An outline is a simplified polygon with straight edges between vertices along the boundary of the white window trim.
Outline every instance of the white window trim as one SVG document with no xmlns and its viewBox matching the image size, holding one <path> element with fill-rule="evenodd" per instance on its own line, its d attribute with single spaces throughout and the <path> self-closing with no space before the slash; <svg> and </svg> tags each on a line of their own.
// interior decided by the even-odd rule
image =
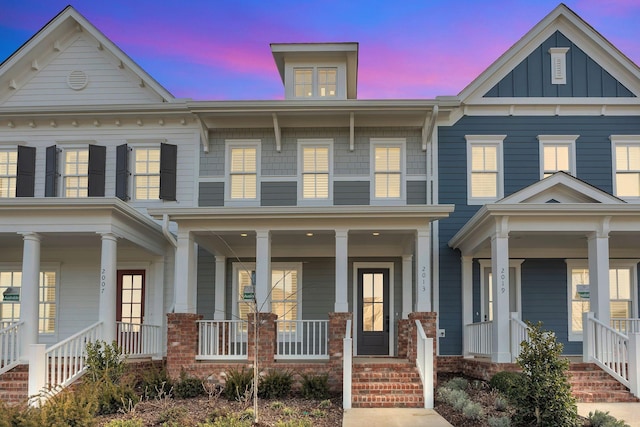
<svg viewBox="0 0 640 427">
<path fill-rule="evenodd" d="M 503 142 L 507 135 L 465 135 L 467 154 L 467 205 L 482 205 L 494 202 L 504 197 L 504 169 L 503 146 Z M 498 171 L 497 182 L 497 196 L 494 198 L 471 197 L 472 169 L 472 145 L 495 145 L 497 148 L 497 167 Z"/>
<path fill-rule="evenodd" d="M 567 278 L 566 282 L 567 288 L 567 315 L 568 337 L 568 341 L 573 342 L 583 342 L 583 334 L 572 332 L 572 276 L 571 272 L 573 268 L 585 269 L 589 268 L 588 259 L 566 259 L 567 271 Z M 630 277 L 631 285 L 631 307 L 632 313 L 638 313 L 638 277 L 637 266 L 640 260 L 636 259 L 610 259 L 609 264 L 609 269 L 614 268 L 629 268 L 631 271 Z M 609 290 L 606 297 L 609 298 Z"/>
<path fill-rule="evenodd" d="M 370 205 L 374 206 L 378 205 L 391 205 L 406 204 L 406 138 L 370 138 L 370 145 Z M 378 147 L 399 147 L 401 152 L 400 153 L 400 197 L 394 198 L 376 198 L 375 195 L 376 190 L 375 185 L 375 149 Z"/>
<path fill-rule="evenodd" d="M 297 189 L 297 198 L 299 206 L 318 206 L 333 205 L 333 139 L 298 139 L 298 166 Z M 328 162 L 329 166 L 328 171 L 328 199 L 306 199 L 303 197 L 304 193 L 303 170 L 303 149 L 309 147 L 328 147 Z"/>
<path fill-rule="evenodd" d="M 576 141 L 579 135 L 538 135 L 537 137 L 539 141 L 539 157 L 540 179 L 543 179 L 545 171 L 544 166 L 544 146 L 564 146 L 569 147 L 569 169 L 568 173 L 574 177 L 577 175 L 576 166 Z"/>
<path fill-rule="evenodd" d="M 238 273 L 244 270 L 255 271 L 256 267 L 256 262 L 233 262 L 232 265 L 232 320 L 239 320 L 238 303 Z M 302 320 L 302 298 L 303 276 L 302 262 L 271 262 L 271 270 L 280 269 L 297 270 L 297 292 L 296 296 L 297 302 L 297 313 L 296 320 Z"/>
<path fill-rule="evenodd" d="M 631 145 L 636 145 L 640 146 L 640 135 L 610 135 L 612 159 L 612 182 L 613 194 L 630 203 L 640 203 L 640 197 L 624 197 L 618 196 L 617 187 L 617 181 L 616 177 L 617 173 L 616 151 L 616 147 L 618 144 Z"/>
<path fill-rule="evenodd" d="M 0 175 L 2 177 L 13 180 L 14 186 L 14 192 L 10 193 L 5 197 L 0 197 L 0 199 L 11 199 L 16 197 L 17 181 L 17 165 L 18 161 L 17 158 L 18 154 L 17 150 L 17 146 L 8 146 L 0 145 L 0 152 L 12 153 L 16 153 L 16 172 L 12 175 Z"/>
<path fill-rule="evenodd" d="M 65 152 L 72 150 L 87 150 L 87 154 L 88 156 L 89 145 L 94 145 L 97 141 L 88 141 L 57 141 L 56 146 L 59 151 L 58 160 L 58 169 L 59 173 L 58 186 L 58 191 L 59 197 L 66 198 L 66 190 L 65 179 L 68 175 L 65 172 L 66 163 L 65 159 L 66 155 Z M 87 193 L 88 191 L 88 183 L 89 171 L 87 167 Z M 72 198 L 84 198 L 88 197 L 88 195 L 84 197 L 78 196 Z M 78 176 L 77 174 L 72 176 Z"/>
<path fill-rule="evenodd" d="M 161 151 L 161 144 L 169 142 L 166 138 L 146 138 L 144 139 L 128 139 L 126 142 L 129 150 L 128 155 L 128 167 L 129 173 L 127 186 L 130 194 L 130 202 L 135 202 L 137 205 L 144 204 L 156 203 L 162 199 L 136 199 L 135 176 L 135 149 L 140 148 L 156 148 Z M 107 162 L 110 160 L 107 157 Z"/>
<path fill-rule="evenodd" d="M 567 80 L 566 65 L 566 54 L 570 48 L 568 47 L 553 47 L 548 50 L 551 56 L 551 84 L 557 85 L 560 84 L 566 84 Z"/>
<path fill-rule="evenodd" d="M 492 265 L 491 259 L 482 259 L 478 260 L 480 267 L 480 322 L 484 322 L 485 315 L 488 317 L 486 310 L 488 303 L 485 299 L 487 285 L 489 284 L 485 283 L 484 269 L 491 269 Z M 521 266 L 525 259 L 509 259 L 509 268 L 515 268 L 515 274 L 516 306 L 516 310 L 521 316 L 522 311 L 521 288 Z"/>
<path fill-rule="evenodd" d="M 45 272 L 53 272 L 56 274 L 55 295 L 56 312 L 54 320 L 55 324 L 54 333 L 37 333 L 41 338 L 48 343 L 52 343 L 56 341 L 59 333 L 60 303 L 60 289 L 61 285 L 60 278 L 60 263 L 52 262 L 45 262 L 40 264 L 39 274 Z M 7 272 L 22 272 L 22 264 L 18 263 L 0 263 L 0 271 Z M 39 331 L 39 324 L 40 316 L 38 307 L 38 331 Z M 23 301 L 21 292 L 19 304 L 22 304 Z M 40 285 L 38 285 L 38 295 L 40 294 Z M 38 306 L 40 304 L 38 296 Z"/>
<path fill-rule="evenodd" d="M 248 139 L 244 140 L 225 140 L 225 206 L 246 207 L 256 207 L 260 206 L 261 198 L 261 140 L 257 139 Z M 231 152 L 232 148 L 256 148 L 256 199 L 245 199 L 243 200 L 231 198 Z"/>
</svg>

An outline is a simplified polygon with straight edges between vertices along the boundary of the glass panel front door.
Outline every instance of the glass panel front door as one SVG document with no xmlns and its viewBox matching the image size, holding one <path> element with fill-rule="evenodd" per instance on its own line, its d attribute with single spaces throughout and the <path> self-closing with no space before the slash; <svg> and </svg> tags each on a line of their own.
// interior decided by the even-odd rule
<svg viewBox="0 0 640 427">
<path fill-rule="evenodd" d="M 388 300 L 389 286 L 389 269 L 358 269 L 358 302 L 360 315 L 358 321 L 358 355 L 389 355 L 389 304 Z"/>
</svg>

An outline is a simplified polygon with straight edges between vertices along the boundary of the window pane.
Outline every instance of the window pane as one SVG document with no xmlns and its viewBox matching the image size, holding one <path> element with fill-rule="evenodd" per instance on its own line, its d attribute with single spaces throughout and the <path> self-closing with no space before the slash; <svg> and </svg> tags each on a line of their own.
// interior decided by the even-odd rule
<svg viewBox="0 0 640 427">
<path fill-rule="evenodd" d="M 482 173 L 474 172 L 471 176 L 471 197 L 486 197 L 488 198 L 497 197 L 497 173 Z"/>
<path fill-rule="evenodd" d="M 628 146 L 628 160 L 629 170 L 640 171 L 640 145 Z"/>
<path fill-rule="evenodd" d="M 618 145 L 616 148 L 616 171 L 622 171 L 629 170 L 629 168 L 627 146 L 622 145 Z"/>
<path fill-rule="evenodd" d="M 295 89 L 294 91 L 296 97 L 313 97 L 313 83 L 312 85 L 313 74 L 311 69 L 294 69 L 294 85 Z"/>
<path fill-rule="evenodd" d="M 640 173 L 616 173 L 616 192 L 618 196 L 623 197 L 640 197 Z"/>
</svg>

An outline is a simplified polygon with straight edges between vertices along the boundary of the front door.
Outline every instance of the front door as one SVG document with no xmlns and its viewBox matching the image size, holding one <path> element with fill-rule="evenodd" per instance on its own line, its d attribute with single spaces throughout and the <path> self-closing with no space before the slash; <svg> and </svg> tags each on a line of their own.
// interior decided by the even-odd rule
<svg viewBox="0 0 640 427">
<path fill-rule="evenodd" d="M 360 315 L 358 319 L 358 347 L 357 351 L 359 355 L 389 355 L 389 268 L 360 268 L 358 272 L 358 305 Z"/>
<path fill-rule="evenodd" d="M 118 326 L 118 340 L 121 347 L 128 353 L 136 353 L 140 351 L 142 345 L 140 324 L 143 325 L 144 313 L 145 270 L 118 270 L 117 275 L 117 321 L 121 322 Z"/>
</svg>

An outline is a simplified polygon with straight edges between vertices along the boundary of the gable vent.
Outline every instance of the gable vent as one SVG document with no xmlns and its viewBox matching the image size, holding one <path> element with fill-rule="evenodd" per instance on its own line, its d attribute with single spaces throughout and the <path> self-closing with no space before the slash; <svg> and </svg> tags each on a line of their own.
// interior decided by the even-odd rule
<svg viewBox="0 0 640 427">
<path fill-rule="evenodd" d="M 550 48 L 549 52 L 551 56 L 551 84 L 567 84 L 567 72 L 566 55 L 570 48 L 564 47 L 556 47 L 554 48 Z"/>
<path fill-rule="evenodd" d="M 82 90 L 87 86 L 88 82 L 88 75 L 83 71 L 78 70 L 74 70 L 68 75 L 67 79 L 67 83 L 70 88 L 74 90 Z"/>
</svg>

